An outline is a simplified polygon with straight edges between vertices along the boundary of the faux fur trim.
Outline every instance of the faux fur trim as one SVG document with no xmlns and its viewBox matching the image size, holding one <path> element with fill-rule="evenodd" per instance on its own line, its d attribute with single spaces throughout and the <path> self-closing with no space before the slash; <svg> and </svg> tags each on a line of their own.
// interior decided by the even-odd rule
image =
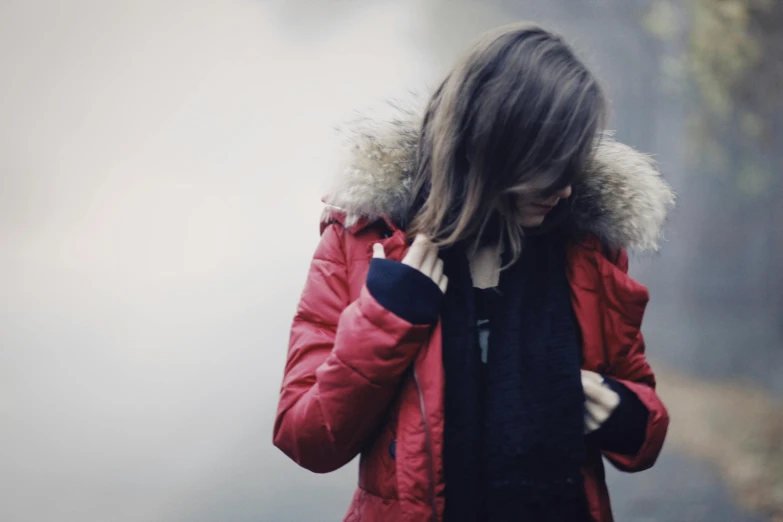
<svg viewBox="0 0 783 522">
<path fill-rule="evenodd" d="M 393 102 L 385 104 L 382 109 L 363 114 L 342 128 L 347 149 L 334 183 L 324 200 L 328 206 L 326 214 L 338 212 L 349 227 L 362 219 L 372 220 L 386 218 L 399 223 L 410 201 L 411 178 L 415 164 L 422 110 L 419 100 L 412 102 Z M 675 195 L 669 184 L 663 179 L 651 157 L 616 141 L 607 133 L 599 142 L 586 176 L 574 189 L 575 199 L 571 218 L 578 229 L 596 235 L 608 245 L 641 252 L 657 251 L 663 238 L 663 227 L 668 211 L 674 207 Z"/>
</svg>

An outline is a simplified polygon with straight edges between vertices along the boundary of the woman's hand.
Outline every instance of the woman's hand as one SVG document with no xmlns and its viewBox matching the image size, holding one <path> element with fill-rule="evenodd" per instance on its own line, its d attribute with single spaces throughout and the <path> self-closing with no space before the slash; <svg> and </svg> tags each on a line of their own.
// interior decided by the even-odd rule
<svg viewBox="0 0 783 522">
<path fill-rule="evenodd" d="M 443 273 L 443 262 L 438 256 L 438 249 L 424 234 L 418 234 L 404 258 L 402 259 L 402 263 L 416 269 L 429 278 L 445 293 L 447 288 L 448 278 Z M 385 258 L 385 253 L 382 244 L 376 243 L 373 247 L 373 258 Z"/>
<path fill-rule="evenodd" d="M 620 396 L 606 385 L 602 376 L 595 372 L 584 370 L 581 371 L 581 378 L 585 395 L 585 433 L 589 433 L 598 429 L 611 415 L 620 403 Z"/>
</svg>

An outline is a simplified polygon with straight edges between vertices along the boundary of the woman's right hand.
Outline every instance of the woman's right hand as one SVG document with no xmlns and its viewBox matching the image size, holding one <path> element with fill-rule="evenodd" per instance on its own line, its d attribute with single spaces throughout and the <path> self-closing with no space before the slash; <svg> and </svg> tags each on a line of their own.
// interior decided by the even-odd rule
<svg viewBox="0 0 783 522">
<path fill-rule="evenodd" d="M 443 261 L 438 256 L 438 248 L 423 234 L 418 234 L 404 258 L 402 259 L 402 263 L 416 269 L 429 278 L 439 287 L 441 291 L 445 294 L 448 283 L 448 278 L 443 272 Z M 385 258 L 385 253 L 382 244 L 376 243 L 373 248 L 373 258 Z"/>
</svg>

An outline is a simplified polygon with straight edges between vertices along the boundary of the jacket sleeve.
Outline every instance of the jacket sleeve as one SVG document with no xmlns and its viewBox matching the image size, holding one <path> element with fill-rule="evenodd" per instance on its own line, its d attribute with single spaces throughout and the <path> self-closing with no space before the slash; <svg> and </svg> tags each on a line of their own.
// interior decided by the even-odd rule
<svg viewBox="0 0 783 522">
<path fill-rule="evenodd" d="M 288 354 L 274 429 L 274 444 L 299 465 L 314 472 L 325 473 L 338 469 L 353 459 L 381 420 L 397 389 L 402 376 L 413 361 L 419 348 L 428 339 L 431 325 L 413 325 L 380 305 L 365 285 L 358 299 L 350 304 L 343 228 L 336 224 L 326 228 L 315 254 L 291 329 Z"/>
<path fill-rule="evenodd" d="M 646 359 L 645 352 L 645 344 L 643 336 L 639 331 L 637 338 L 628 351 L 615 365 L 613 378 L 624 386 L 637 397 L 647 410 L 648 414 L 644 440 L 639 450 L 634 454 L 628 455 L 603 451 L 605 455 L 615 467 L 622 471 L 635 472 L 646 470 L 653 466 L 661 451 L 669 424 L 669 418 L 666 408 L 655 391 L 656 382 L 654 374 Z M 610 259 L 622 270 L 627 273 L 628 269 L 628 256 L 624 250 L 619 250 Z"/>
</svg>

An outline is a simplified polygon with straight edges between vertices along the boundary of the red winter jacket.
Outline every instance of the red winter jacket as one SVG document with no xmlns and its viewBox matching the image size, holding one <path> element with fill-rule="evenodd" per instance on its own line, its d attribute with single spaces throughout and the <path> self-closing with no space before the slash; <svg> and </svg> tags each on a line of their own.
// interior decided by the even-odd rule
<svg viewBox="0 0 783 522">
<path fill-rule="evenodd" d="M 401 260 L 407 248 L 405 236 L 391 218 L 398 210 L 394 192 L 406 175 L 403 137 L 385 134 L 374 142 L 373 162 L 358 145 L 348 176 L 328 200 L 333 206 L 321 226 L 322 237 L 314 257 L 292 327 L 288 355 L 274 430 L 274 444 L 300 465 L 319 474 L 336 470 L 360 455 L 358 487 L 344 521 L 349 522 L 442 521 L 444 505 L 443 444 L 444 420 L 444 377 L 440 326 L 412 325 L 381 306 L 365 288 L 374 242 L 383 242 L 387 258 Z M 586 186 L 574 189 L 590 195 L 590 208 L 574 208 L 574 219 L 594 214 L 599 203 L 603 212 L 595 219 L 583 219 L 567 253 L 572 305 L 582 332 L 583 368 L 614 378 L 636 395 L 649 412 L 645 442 L 636 455 L 603 454 L 619 469 L 632 472 L 652 467 L 661 449 L 668 425 L 667 411 L 656 394 L 654 374 L 645 359 L 645 345 L 640 329 L 648 295 L 647 289 L 627 276 L 628 258 L 622 245 L 645 248 L 659 236 L 665 209 L 672 204 L 672 193 L 645 157 L 619 144 L 607 140 L 599 151 Z M 598 522 L 612 521 L 601 452 L 595 449 L 583 469 L 591 516 Z M 383 164 L 387 183 L 378 185 L 379 162 L 394 155 L 398 156 Z M 625 196 L 613 204 L 616 194 L 600 193 L 607 183 Z M 607 255 L 605 244 L 615 245 Z"/>
</svg>

